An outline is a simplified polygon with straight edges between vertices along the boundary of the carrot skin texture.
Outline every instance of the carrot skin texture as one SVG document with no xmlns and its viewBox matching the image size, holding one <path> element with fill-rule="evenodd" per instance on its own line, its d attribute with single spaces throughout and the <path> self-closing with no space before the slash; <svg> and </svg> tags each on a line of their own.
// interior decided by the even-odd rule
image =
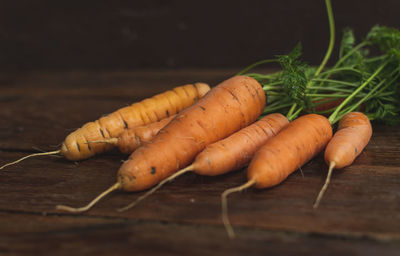
<svg viewBox="0 0 400 256">
<path fill-rule="evenodd" d="M 356 158 L 362 151 L 368 143 L 372 135 L 372 126 L 367 116 L 360 112 L 350 112 L 343 117 L 339 122 L 338 129 L 329 143 L 326 148 L 324 156 L 325 160 L 329 166 L 331 162 L 335 162 L 335 169 L 341 169 L 353 163 Z"/>
<path fill-rule="evenodd" d="M 122 153 L 126 154 L 130 154 L 143 144 L 148 142 L 164 127 L 176 116 L 174 115 L 169 117 L 168 117 L 156 122 L 141 126 L 136 127 L 131 129 L 127 129 L 121 133 L 119 137 L 116 145 L 120 151 Z"/>
<path fill-rule="evenodd" d="M 95 121 L 86 123 L 81 127 L 67 136 L 61 147 L 61 153 L 66 159 L 74 161 L 86 159 L 96 154 L 102 153 L 114 147 L 105 143 L 100 143 L 92 144 L 86 142 L 118 137 L 125 129 L 154 122 L 166 117 L 174 114 L 191 105 L 209 91 L 209 85 L 202 83 L 195 83 L 177 87 L 172 90 L 167 91 L 120 109 Z"/>
<path fill-rule="evenodd" d="M 140 191 L 151 187 L 183 167 L 189 165 L 200 152 L 208 145 L 226 137 L 255 121 L 262 112 L 265 105 L 265 94 L 261 86 L 255 79 L 244 76 L 235 76 L 221 83 L 215 87 L 206 95 L 193 105 L 179 113 L 175 118 L 154 137 L 151 143 L 147 143 L 136 150 L 121 167 L 118 172 L 118 180 L 122 185 L 124 191 Z"/>
<path fill-rule="evenodd" d="M 200 175 L 214 176 L 223 174 L 231 171 L 240 169 L 246 166 L 250 161 L 257 149 L 269 139 L 279 133 L 280 130 L 287 126 L 289 122 L 287 118 L 281 114 L 275 113 L 266 116 L 254 123 L 246 127 L 226 138 L 209 145 L 200 153 L 196 157 L 192 165 L 193 165 L 193 171 Z"/>
<path fill-rule="evenodd" d="M 274 137 L 268 140 L 256 153 L 251 161 L 247 170 L 247 179 L 255 181 L 254 187 L 261 189 L 274 186 L 282 182 L 293 172 L 299 168 L 325 148 L 332 136 L 332 128 L 327 118 L 323 116 L 315 114 L 310 114 L 300 117 L 290 123 L 290 124 Z"/>
</svg>

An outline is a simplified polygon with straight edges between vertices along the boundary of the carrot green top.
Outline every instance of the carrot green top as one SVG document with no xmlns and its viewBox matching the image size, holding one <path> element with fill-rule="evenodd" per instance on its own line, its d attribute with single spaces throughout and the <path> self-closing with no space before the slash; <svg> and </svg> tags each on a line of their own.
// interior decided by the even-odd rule
<svg viewBox="0 0 400 256">
<path fill-rule="evenodd" d="M 318 67 L 310 66 L 301 61 L 301 44 L 297 44 L 293 51 L 287 55 L 280 55 L 273 59 L 258 61 L 238 73 L 243 74 L 254 78 L 262 84 L 267 96 L 268 104 L 264 110 L 264 114 L 275 112 L 285 113 L 291 121 L 302 113 L 330 114 L 329 121 L 333 124 L 350 111 L 361 110 L 372 120 L 382 121 L 388 124 L 400 124 L 400 116 L 400 31 L 396 29 L 377 25 L 372 28 L 365 38 L 360 43 L 356 44 L 356 39 L 351 29 L 344 30 L 340 46 L 338 58 L 331 68 L 325 66 L 332 53 L 335 35 L 335 29 L 333 15 L 330 1 L 326 0 L 330 32 L 330 42 L 325 57 Z M 248 73 L 249 70 L 263 64 L 273 62 L 279 63 L 282 70 L 271 74 Z M 324 105 L 329 105 L 329 103 L 337 103 L 326 109 L 320 109 Z M 379 49 L 378 53 L 374 55 L 370 54 L 372 49 Z"/>
</svg>

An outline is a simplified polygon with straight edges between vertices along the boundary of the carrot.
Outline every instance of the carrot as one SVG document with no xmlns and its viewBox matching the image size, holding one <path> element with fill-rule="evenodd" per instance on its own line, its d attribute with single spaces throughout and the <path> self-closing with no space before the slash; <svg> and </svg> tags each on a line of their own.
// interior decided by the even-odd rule
<svg viewBox="0 0 400 256">
<path fill-rule="evenodd" d="M 200 153 L 196 157 L 193 163 L 187 167 L 177 172 L 159 183 L 152 189 L 124 208 L 119 209 L 120 212 L 131 208 L 152 194 L 164 184 L 187 172 L 192 171 L 200 175 L 213 176 L 224 174 L 231 171 L 240 169 L 246 166 L 251 159 L 258 148 L 262 145 L 270 138 L 274 136 L 289 123 L 286 117 L 281 114 L 275 113 L 266 116 L 254 123 L 242 129 L 226 138 L 209 145 Z"/>
<path fill-rule="evenodd" d="M 118 172 L 117 181 L 106 193 L 122 188 L 126 191 L 138 191 L 150 188 L 183 167 L 188 166 L 201 151 L 208 145 L 226 137 L 255 121 L 260 115 L 265 105 L 265 95 L 262 87 L 255 79 L 244 76 L 235 76 L 221 83 L 215 87 L 206 95 L 193 105 L 179 113 L 174 119 L 155 136 L 151 142 L 141 146 L 124 162 Z M 77 212 L 86 211 L 105 194 L 103 193 L 86 206 L 81 208 L 74 208 L 62 206 L 56 208 Z"/>
<path fill-rule="evenodd" d="M 331 125 L 327 118 L 323 116 L 315 114 L 309 114 L 300 117 L 293 121 L 284 129 L 274 137 L 270 139 L 262 146 L 258 149 L 250 163 L 247 172 L 247 176 L 248 182 L 241 186 L 229 189 L 223 192 L 221 196 L 222 204 L 223 222 L 230 238 L 234 238 L 234 233 L 227 216 L 227 196 L 232 193 L 240 191 L 252 186 L 259 189 L 271 187 L 277 185 L 283 181 L 293 172 L 299 168 L 317 154 L 322 151 L 332 137 L 332 130 Z"/>
<path fill-rule="evenodd" d="M 94 141 L 88 141 L 89 144 L 96 143 L 107 143 L 114 146 L 118 148 L 120 152 L 126 154 L 130 154 L 140 146 L 149 141 L 159 132 L 159 130 L 166 126 L 176 115 L 171 116 L 156 122 L 145 125 L 139 126 L 129 129 L 125 129 L 118 137 L 114 138 L 107 139 Z"/>
<path fill-rule="evenodd" d="M 343 101 L 343 98 L 335 98 L 331 99 L 329 98 L 325 98 L 327 99 L 323 99 L 317 100 L 313 102 L 315 106 L 314 111 L 311 110 L 313 109 L 308 109 L 306 110 L 315 113 L 322 113 L 325 115 L 329 115 L 332 110 L 333 109 L 340 105 Z"/>
<path fill-rule="evenodd" d="M 330 179 L 333 169 L 341 169 L 353 163 L 356 158 L 362 151 L 368 143 L 372 135 L 372 126 L 367 116 L 360 112 L 351 112 L 342 117 L 339 123 L 338 129 L 331 140 L 328 144 L 325 151 L 324 158 L 329 167 L 327 178 L 319 194 L 313 207 L 314 209 L 318 207 L 330 181 Z"/>
<path fill-rule="evenodd" d="M 208 92 L 210 88 L 207 84 L 201 83 L 196 83 L 177 87 L 149 98 L 142 101 L 120 109 L 95 121 L 86 123 L 80 128 L 68 135 L 62 144 L 61 149 L 54 151 L 29 155 L 18 160 L 0 167 L 0 169 L 19 162 L 29 157 L 43 155 L 47 155 L 60 154 L 69 160 L 74 161 L 86 159 L 97 154 L 102 153 L 113 147 L 111 145 L 103 144 L 89 144 L 86 142 L 117 137 L 127 128 L 132 128 L 137 126 L 154 122 L 174 114 L 191 105 Z"/>
<path fill-rule="evenodd" d="M 212 176 L 224 174 L 232 170 L 236 170 L 245 167 L 249 162 L 257 149 L 269 139 L 279 133 L 289 122 L 286 117 L 279 113 L 275 113 L 266 116 L 253 124 L 241 130 L 227 138 L 210 145 L 196 157 L 196 160 L 193 164 L 193 168 L 198 174 L 203 175 Z"/>
<path fill-rule="evenodd" d="M 90 122 L 86 124 L 81 128 L 67 136 L 61 148 L 61 152 L 68 160 L 79 160 L 88 158 L 95 154 L 104 152 L 108 146 L 99 144 L 93 147 L 89 145 L 86 147 L 78 146 L 90 141 L 119 136 L 126 128 L 134 127 L 154 122 L 166 117 L 174 114 L 191 105 L 206 93 L 208 92 L 209 88 L 208 84 L 197 83 L 178 87 L 144 100 L 138 103 L 135 103 L 130 106 L 122 108 L 117 111 L 94 122 Z"/>
</svg>

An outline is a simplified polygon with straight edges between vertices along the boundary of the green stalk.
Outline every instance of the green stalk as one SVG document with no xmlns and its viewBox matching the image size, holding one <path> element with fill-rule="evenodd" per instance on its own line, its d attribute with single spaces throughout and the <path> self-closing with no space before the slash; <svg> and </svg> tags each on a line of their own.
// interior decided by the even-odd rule
<svg viewBox="0 0 400 256">
<path fill-rule="evenodd" d="M 332 8 L 330 0 L 325 0 L 326 9 L 327 11 L 329 24 L 330 34 L 330 39 L 327 51 L 322 61 L 314 75 L 314 77 L 318 76 L 325 66 L 328 61 L 330 57 L 334 47 L 335 37 L 335 26 Z M 294 103 L 287 114 L 287 118 L 293 116 L 293 112 L 296 108 L 298 103 Z M 308 88 L 312 82 L 312 80 L 310 80 L 307 85 Z M 299 113 L 302 109 L 302 107 L 299 107 L 300 111 L 296 111 L 296 113 Z"/>
<path fill-rule="evenodd" d="M 346 89 L 334 87 L 322 87 L 314 86 L 310 86 L 309 89 L 314 89 L 324 91 L 330 91 L 341 92 L 345 92 L 350 93 L 354 91 L 350 89 Z"/>
<path fill-rule="evenodd" d="M 291 121 L 297 117 L 298 115 L 302 110 L 302 108 L 299 108 L 297 111 L 290 116 L 288 118 L 289 121 Z"/>
<path fill-rule="evenodd" d="M 277 62 L 277 60 L 275 59 L 269 59 L 265 60 L 259 61 L 250 65 L 242 70 L 236 74 L 237 76 L 242 75 L 248 71 L 256 67 L 257 66 L 268 63 Z"/>
<path fill-rule="evenodd" d="M 387 57 L 386 53 L 385 55 L 383 55 L 375 57 L 370 58 L 365 60 L 367 62 L 373 62 L 381 60 Z"/>
<path fill-rule="evenodd" d="M 269 91 L 270 90 L 281 90 L 282 88 L 275 85 L 280 85 L 283 83 L 280 81 L 276 81 L 278 82 L 269 83 L 262 86 L 264 87 L 262 87 L 265 92 Z"/>
<path fill-rule="evenodd" d="M 379 96 L 383 95 L 379 93 L 383 91 L 399 78 L 400 74 L 396 74 L 390 81 L 386 83 L 387 79 L 382 80 L 379 84 L 378 84 L 365 96 L 352 106 L 350 106 L 339 115 L 334 122 L 336 122 L 341 119 L 344 115 L 352 111 L 353 111 L 363 103 L 373 97 Z M 389 76 L 390 77 L 394 75 L 397 71 L 398 70 L 394 70 Z M 390 94 L 394 94 L 396 92 L 386 92 Z M 382 87 L 383 83 L 384 84 L 386 85 Z M 375 91 L 377 91 L 374 95 L 373 95 Z M 396 103 L 396 100 L 392 101 Z M 380 98 L 384 99 L 381 97 L 380 97 Z"/>
<path fill-rule="evenodd" d="M 279 105 L 275 107 L 270 106 L 266 108 L 265 108 L 263 112 L 264 114 L 269 113 L 275 112 L 277 110 L 285 108 L 291 105 L 291 103 L 287 103 L 289 104 L 279 104 Z"/>
<path fill-rule="evenodd" d="M 324 75 L 329 74 L 335 73 L 343 71 L 349 71 L 354 72 L 360 75 L 362 75 L 362 74 L 359 70 L 352 68 L 348 67 L 344 67 L 342 68 L 332 68 L 328 70 L 321 73 L 322 74 Z"/>
<path fill-rule="evenodd" d="M 251 73 L 247 73 L 243 75 L 250 77 L 251 77 L 255 79 L 260 82 L 262 82 L 262 80 L 270 80 L 276 78 L 274 77 L 280 73 L 281 72 L 276 72 L 278 73 L 267 74 Z"/>
<path fill-rule="evenodd" d="M 340 114 L 339 114 L 333 122 L 335 123 L 341 119 L 344 115 L 355 110 L 357 108 L 364 102 L 370 98 L 372 94 L 380 88 L 386 81 L 386 79 L 384 79 L 377 85 L 367 94 L 361 99 L 356 103 L 354 105 L 350 106 L 346 109 Z"/>
<path fill-rule="evenodd" d="M 286 94 L 282 92 L 281 93 L 279 92 L 269 91 L 268 94 L 274 96 L 286 96 Z"/>
<path fill-rule="evenodd" d="M 327 51 L 324 58 L 322 62 L 315 73 L 314 76 L 318 76 L 321 71 L 322 71 L 330 57 L 334 46 L 335 36 L 335 26 L 332 8 L 330 0 L 325 0 L 328 17 L 329 23 L 330 35 L 330 39 Z"/>
<path fill-rule="evenodd" d="M 367 85 L 378 75 L 389 62 L 387 61 L 379 67 L 365 82 L 350 95 L 341 103 L 331 115 L 328 120 L 332 123 L 330 124 L 334 124 L 334 122 L 332 121 L 336 120 L 336 117 L 341 109 L 352 99 Z"/>
<path fill-rule="evenodd" d="M 309 93 L 311 94 L 306 94 L 307 96 L 312 97 L 317 97 L 334 98 L 341 98 L 349 96 L 349 94 L 330 94 L 314 93 L 315 94 L 311 93 Z"/>
<path fill-rule="evenodd" d="M 319 82 L 323 82 L 332 83 L 348 86 L 356 87 L 359 86 L 354 83 L 348 82 L 332 79 L 317 78 L 313 78 L 315 79 L 312 79 L 312 81 Z M 311 86 L 310 88 L 312 89 Z M 319 87 L 322 88 L 324 87 Z"/>
<path fill-rule="evenodd" d="M 383 97 L 378 97 L 381 99 L 386 101 L 393 102 L 394 103 L 399 101 L 393 98 Z"/>
<path fill-rule="evenodd" d="M 380 97 L 383 97 L 392 95 L 396 93 L 397 92 L 387 92 L 379 94 Z"/>
<path fill-rule="evenodd" d="M 286 116 L 290 121 L 289 116 L 290 118 L 293 114 L 293 112 L 297 106 L 297 103 L 294 103 L 291 108 L 290 108 L 288 113 L 287 114 Z"/>
<path fill-rule="evenodd" d="M 338 60 L 332 68 L 332 69 L 336 68 L 349 57 L 355 52 L 361 48 L 367 45 L 368 44 L 367 42 L 363 42 L 359 44 L 350 51 L 343 56 L 343 57 Z"/>
</svg>

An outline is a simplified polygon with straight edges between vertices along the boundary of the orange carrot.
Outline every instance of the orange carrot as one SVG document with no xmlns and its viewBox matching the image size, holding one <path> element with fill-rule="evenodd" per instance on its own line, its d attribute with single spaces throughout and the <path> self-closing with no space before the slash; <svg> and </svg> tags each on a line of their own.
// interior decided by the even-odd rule
<svg viewBox="0 0 400 256">
<path fill-rule="evenodd" d="M 180 169 L 190 164 L 198 154 L 208 145 L 226 137 L 255 121 L 261 114 L 265 105 L 265 95 L 261 86 L 255 79 L 245 76 L 236 76 L 221 83 L 215 87 L 195 104 L 181 112 L 148 143 L 138 148 L 119 169 L 116 182 L 106 193 L 119 189 L 127 191 L 140 191 L 151 187 Z M 104 195 L 103 193 L 86 206 L 81 208 L 73 208 L 58 205 L 58 209 L 80 212 L 88 209 Z"/>
<path fill-rule="evenodd" d="M 248 168 L 247 175 L 249 182 L 254 182 L 254 187 L 259 188 L 265 188 L 274 186 L 282 182 L 290 174 L 302 166 L 318 153 L 322 151 L 332 137 L 332 129 L 328 119 L 320 115 L 312 114 L 302 116 L 290 123 L 288 127 L 282 131 L 275 137 L 270 140 L 257 151 Z"/>
<path fill-rule="evenodd" d="M 324 156 L 326 162 L 329 166 L 328 174 L 325 183 L 320 192 L 313 207 L 316 208 L 318 207 L 323 195 L 326 190 L 329 183 L 333 168 L 334 169 L 341 169 L 353 163 L 356 158 L 362 151 L 368 143 L 372 135 L 372 126 L 367 116 L 359 112 L 351 112 L 342 117 L 339 123 L 338 129 L 329 143 L 326 148 Z"/>
<path fill-rule="evenodd" d="M 262 145 L 270 138 L 274 136 L 289 123 L 287 118 L 281 114 L 275 113 L 266 116 L 254 123 L 242 129 L 226 138 L 209 145 L 200 153 L 196 157 L 193 163 L 187 167 L 177 172 L 159 183 L 152 189 L 147 192 L 132 203 L 123 208 L 119 209 L 120 212 L 131 208 L 149 196 L 166 183 L 187 172 L 192 171 L 200 175 L 214 176 L 223 174 L 231 171 L 240 169 L 246 166 L 251 159 L 258 148 Z"/>
<path fill-rule="evenodd" d="M 120 109 L 119 110 L 97 120 L 86 124 L 81 128 L 67 136 L 61 148 L 61 154 L 70 160 L 78 160 L 85 159 L 94 155 L 105 151 L 108 146 L 99 144 L 92 146 L 88 145 L 84 146 L 87 141 L 91 141 L 118 136 L 124 131 L 124 129 L 154 122 L 174 114 L 191 105 L 209 91 L 209 86 L 202 83 L 197 83 L 178 87 L 131 105 Z"/>
<path fill-rule="evenodd" d="M 220 175 L 228 172 L 232 170 L 237 170 L 246 166 L 249 162 L 258 148 L 262 145 L 269 139 L 279 133 L 281 129 L 282 129 L 289 124 L 288 119 L 280 113 L 275 113 L 266 116 L 249 126 L 243 129 L 223 140 L 217 142 L 208 146 L 197 156 L 195 161 L 193 164 L 193 168 L 197 174 L 211 176 Z"/>
<path fill-rule="evenodd" d="M 91 145 L 86 142 L 117 137 L 126 129 L 154 122 L 175 114 L 187 107 L 191 105 L 208 92 L 210 88 L 207 84 L 201 83 L 196 83 L 177 87 L 149 98 L 142 101 L 120 109 L 95 121 L 87 123 L 80 128 L 68 135 L 62 144 L 61 149 L 49 152 L 33 154 L 22 158 L 14 162 L 4 165 L 0 169 L 19 162 L 29 157 L 43 155 L 47 155 L 60 154 L 69 160 L 74 161 L 86 159 L 96 154 L 102 153 L 112 148 L 112 145 L 98 143 Z"/>
<path fill-rule="evenodd" d="M 156 122 L 124 130 L 118 137 L 114 138 L 107 139 L 95 141 L 89 141 L 90 144 L 95 143 L 107 143 L 112 145 L 118 148 L 121 153 L 126 154 L 130 154 L 140 146 L 148 142 L 164 127 L 177 115 L 175 115 L 168 117 Z"/>
<path fill-rule="evenodd" d="M 262 146 L 258 149 L 250 163 L 247 172 L 247 176 L 248 182 L 238 187 L 226 190 L 221 196 L 222 204 L 223 221 L 228 233 L 229 237 L 234 237 L 234 233 L 227 216 L 227 197 L 230 193 L 237 192 L 252 186 L 259 189 L 275 186 L 283 181 L 293 172 L 298 169 L 323 149 L 332 137 L 332 130 L 329 120 L 323 116 L 314 114 L 310 114 L 300 117 L 292 122 L 284 129 L 274 137 L 270 139 Z"/>
<path fill-rule="evenodd" d="M 254 79 L 244 76 L 237 76 L 225 81 L 214 88 L 194 105 L 184 110 L 171 122 L 163 129 L 158 134 L 152 141 L 136 150 L 126 162 L 121 167 L 118 173 L 118 179 L 121 184 L 123 189 L 127 191 L 140 191 L 151 187 L 167 177 L 181 168 L 187 166 L 194 160 L 195 156 L 203 150 L 207 145 L 217 141 L 226 137 L 255 121 L 261 113 L 265 105 L 265 95 L 260 84 Z"/>
</svg>

